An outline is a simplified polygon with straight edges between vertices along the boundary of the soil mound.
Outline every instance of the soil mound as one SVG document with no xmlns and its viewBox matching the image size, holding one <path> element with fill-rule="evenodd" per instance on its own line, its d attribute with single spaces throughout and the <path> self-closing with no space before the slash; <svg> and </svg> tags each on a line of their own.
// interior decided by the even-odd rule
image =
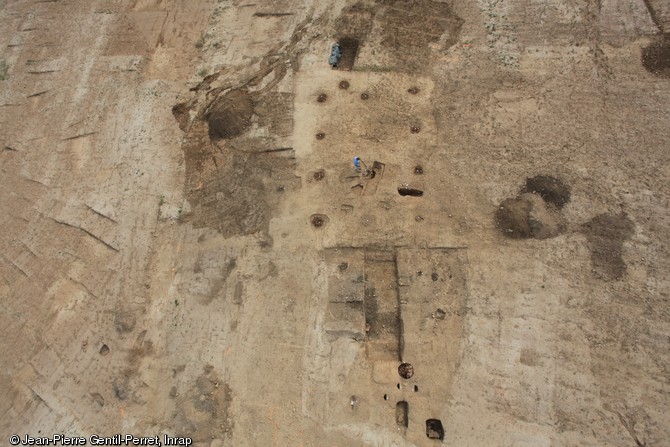
<svg viewBox="0 0 670 447">
<path fill-rule="evenodd" d="M 500 205 L 495 215 L 496 227 L 507 236 L 514 239 L 525 239 L 529 238 L 544 239 L 556 236 L 565 230 L 565 226 L 562 219 L 554 210 L 548 209 L 545 203 L 541 197 L 535 194 L 525 193 L 517 197 L 504 200 Z"/>
<path fill-rule="evenodd" d="M 557 208 L 561 208 L 570 201 L 571 190 L 570 186 L 566 184 L 561 180 L 554 177 L 543 175 L 539 175 L 528 179 L 521 193 L 532 193 L 539 194 L 545 202 L 553 204 Z"/>
<path fill-rule="evenodd" d="M 250 125 L 252 116 L 254 112 L 252 97 L 246 90 L 234 90 L 229 92 L 217 101 L 209 112 L 206 117 L 208 123 L 210 139 L 228 139 L 236 137 L 243 133 Z"/>
</svg>

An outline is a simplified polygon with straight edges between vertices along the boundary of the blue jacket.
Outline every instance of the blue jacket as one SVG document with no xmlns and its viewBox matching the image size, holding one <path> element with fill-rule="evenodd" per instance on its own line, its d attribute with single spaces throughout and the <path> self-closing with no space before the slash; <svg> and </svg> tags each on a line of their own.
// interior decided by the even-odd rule
<svg viewBox="0 0 670 447">
<path fill-rule="evenodd" d="M 329 60 L 329 64 L 332 65 L 336 65 L 338 64 L 342 54 L 340 45 L 338 43 L 334 43 L 331 48 L 331 52 Z"/>
</svg>

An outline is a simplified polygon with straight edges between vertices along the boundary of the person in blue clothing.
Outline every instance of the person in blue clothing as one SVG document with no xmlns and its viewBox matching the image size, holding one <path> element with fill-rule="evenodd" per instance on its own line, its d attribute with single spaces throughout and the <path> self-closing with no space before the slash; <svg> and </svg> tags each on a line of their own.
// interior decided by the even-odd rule
<svg viewBox="0 0 670 447">
<path fill-rule="evenodd" d="M 353 160 L 355 170 L 364 177 L 368 177 L 370 174 L 370 172 L 364 162 L 357 156 L 355 156 Z"/>
<path fill-rule="evenodd" d="M 329 63 L 332 67 L 333 68 L 337 68 L 337 66 L 339 62 L 342 55 L 341 49 L 340 45 L 337 42 L 332 45 L 331 49 L 331 53 L 329 59 Z"/>
<path fill-rule="evenodd" d="M 355 156 L 353 160 L 356 171 L 360 173 L 361 172 L 361 168 L 360 163 L 361 165 L 361 159 L 357 156 Z"/>
</svg>

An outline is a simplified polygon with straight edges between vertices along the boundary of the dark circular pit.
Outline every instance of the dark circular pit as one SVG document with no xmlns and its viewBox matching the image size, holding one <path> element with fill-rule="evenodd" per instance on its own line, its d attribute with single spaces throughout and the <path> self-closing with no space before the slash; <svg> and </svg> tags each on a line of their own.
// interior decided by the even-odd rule
<svg viewBox="0 0 670 447">
<path fill-rule="evenodd" d="M 412 126 L 410 129 L 411 132 L 414 133 L 419 133 L 421 129 L 420 128 L 419 126 Z"/>
<path fill-rule="evenodd" d="M 400 376 L 404 379 L 410 379 L 414 374 L 414 369 L 412 365 L 408 363 L 401 363 L 398 368 L 398 372 Z"/>
<path fill-rule="evenodd" d="M 325 138 L 325 133 L 321 132 L 320 132 L 315 135 L 318 140 L 321 140 Z"/>
<path fill-rule="evenodd" d="M 344 80 L 339 82 L 339 88 L 344 90 L 348 89 L 350 85 L 348 81 Z"/>
<path fill-rule="evenodd" d="M 418 94 L 420 90 L 419 89 L 418 87 L 414 86 L 408 89 L 408 93 L 413 94 Z"/>
<path fill-rule="evenodd" d="M 322 214 L 315 214 L 310 217 L 310 222 L 313 227 L 317 229 L 319 229 L 323 227 L 327 224 L 329 219 L 326 215 Z"/>
<path fill-rule="evenodd" d="M 323 169 L 317 170 L 319 171 L 314 172 L 313 177 L 316 181 L 321 181 L 325 176 L 325 172 Z"/>
<path fill-rule="evenodd" d="M 420 175 L 424 173 L 422 166 L 418 165 L 414 167 L 414 174 L 416 175 Z"/>
<path fill-rule="evenodd" d="M 327 94 L 323 93 L 322 93 L 318 95 L 317 100 L 318 102 L 322 103 L 326 101 L 328 97 Z"/>
<path fill-rule="evenodd" d="M 365 92 L 363 94 L 362 92 L 360 96 L 362 100 L 368 100 L 369 98 L 369 94 Z"/>
</svg>

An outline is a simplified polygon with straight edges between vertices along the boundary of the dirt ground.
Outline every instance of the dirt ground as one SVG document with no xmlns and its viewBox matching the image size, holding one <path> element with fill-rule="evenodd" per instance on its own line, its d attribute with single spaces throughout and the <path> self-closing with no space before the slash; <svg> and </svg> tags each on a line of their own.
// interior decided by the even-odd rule
<svg viewBox="0 0 670 447">
<path fill-rule="evenodd" d="M 162 436 L 190 437 L 197 446 L 668 446 L 670 439 L 670 4 L 665 0 L 451 0 L 271 0 L 0 0 L 0 445 L 9 445 L 10 436 Z M 332 43 L 341 41 L 344 57 L 336 70 L 326 63 Z M 372 173 L 361 177 L 352 166 L 357 154 Z"/>
</svg>

